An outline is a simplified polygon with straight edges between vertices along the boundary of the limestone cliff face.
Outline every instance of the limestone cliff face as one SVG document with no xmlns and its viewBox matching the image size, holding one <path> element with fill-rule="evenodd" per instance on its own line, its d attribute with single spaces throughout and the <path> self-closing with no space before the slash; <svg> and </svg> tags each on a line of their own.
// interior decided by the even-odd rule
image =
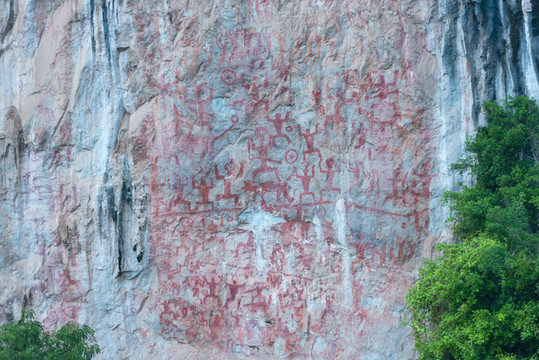
<svg viewBox="0 0 539 360">
<path fill-rule="evenodd" d="M 16 319 L 25 305 L 33 308 L 49 329 L 71 320 L 92 325 L 102 348 L 101 359 L 256 358 L 371 359 L 413 359 L 410 331 L 400 325 L 404 315 L 404 296 L 413 283 L 422 257 L 429 257 L 434 243 L 444 240 L 447 211 L 440 203 L 440 195 L 457 181 L 447 167 L 462 155 L 463 140 L 481 123 L 480 102 L 513 94 L 539 95 L 538 77 L 539 1 L 373 0 L 246 0 L 159 0 L 149 1 L 95 0 L 0 0 L 0 16 L 0 322 Z"/>
</svg>

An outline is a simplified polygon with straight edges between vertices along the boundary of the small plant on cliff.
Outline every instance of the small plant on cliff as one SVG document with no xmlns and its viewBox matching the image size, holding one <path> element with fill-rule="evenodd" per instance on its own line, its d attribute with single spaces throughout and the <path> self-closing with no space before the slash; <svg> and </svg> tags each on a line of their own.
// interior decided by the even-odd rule
<svg viewBox="0 0 539 360">
<path fill-rule="evenodd" d="M 45 332 L 41 323 L 35 320 L 33 311 L 29 310 L 23 309 L 21 318 L 18 322 L 6 324 L 0 327 L 0 360 L 88 360 L 100 352 L 99 346 L 95 344 L 94 331 L 86 325 L 80 326 L 69 322 L 53 334 Z"/>
<path fill-rule="evenodd" d="M 495 102 L 483 104 L 488 125 L 480 129 L 474 139 L 468 139 L 466 149 L 471 155 L 451 167 L 463 173 L 468 172 L 474 179 L 474 186 L 461 186 L 460 192 L 446 192 L 445 198 L 452 211 L 451 223 L 457 243 L 437 246 L 442 255 L 431 261 L 426 261 L 419 272 L 419 280 L 406 297 L 410 312 L 409 321 L 415 336 L 415 346 L 419 353 L 419 359 L 539 359 L 539 138 L 539 110 L 534 101 L 524 97 L 506 100 L 501 106 Z"/>
</svg>

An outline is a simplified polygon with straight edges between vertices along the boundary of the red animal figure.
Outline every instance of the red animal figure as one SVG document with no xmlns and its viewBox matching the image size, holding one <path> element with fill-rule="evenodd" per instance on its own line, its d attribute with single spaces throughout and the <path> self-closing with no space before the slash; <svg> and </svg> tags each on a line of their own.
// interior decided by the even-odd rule
<svg viewBox="0 0 539 360">
<path fill-rule="evenodd" d="M 254 236 L 252 232 L 250 232 L 249 235 L 247 242 L 242 242 L 237 244 L 235 250 L 234 255 L 234 259 L 240 259 L 241 257 L 246 255 L 249 256 L 255 252 L 256 252 L 256 246 Z"/>
<path fill-rule="evenodd" d="M 263 312 L 267 309 L 268 305 L 266 300 L 266 296 L 262 295 L 262 292 L 269 289 L 269 286 L 265 284 L 260 284 L 254 289 L 245 291 L 245 293 L 250 293 L 254 292 L 256 293 L 251 295 L 251 302 L 245 304 L 245 306 L 251 308 L 252 313 L 258 310 L 262 310 Z"/>
<path fill-rule="evenodd" d="M 293 198 L 288 195 L 286 182 L 275 182 L 271 181 L 263 182 L 257 185 L 254 184 L 246 180 L 242 189 L 247 192 L 253 192 L 260 195 L 263 205 L 267 205 L 263 196 L 268 193 L 273 192 L 276 194 L 277 201 L 280 205 L 281 201 L 281 195 L 289 202 L 293 202 Z"/>
<path fill-rule="evenodd" d="M 315 148 L 314 145 L 314 135 L 318 134 L 318 124 L 316 124 L 315 127 L 315 131 L 313 134 L 310 129 L 307 129 L 304 134 L 301 130 L 301 128 L 298 124 L 298 127 L 299 135 L 304 137 L 307 146 L 307 150 L 303 152 L 303 163 L 307 162 L 306 161 L 306 155 L 312 153 L 318 153 L 320 160 L 321 158 L 320 150 Z"/>
</svg>

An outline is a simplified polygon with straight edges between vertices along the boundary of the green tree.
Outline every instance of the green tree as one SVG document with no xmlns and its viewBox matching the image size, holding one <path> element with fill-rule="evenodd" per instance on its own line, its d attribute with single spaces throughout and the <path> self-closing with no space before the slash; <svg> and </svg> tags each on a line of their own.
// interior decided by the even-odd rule
<svg viewBox="0 0 539 360">
<path fill-rule="evenodd" d="M 452 165 L 452 169 L 457 170 L 461 173 L 468 172 L 475 181 L 474 186 L 463 186 L 460 192 L 447 192 L 445 196 L 452 211 L 453 232 L 458 239 L 469 238 L 485 232 L 496 238 L 504 237 L 506 241 L 525 242 L 522 231 L 535 234 L 539 231 L 539 169 L 538 165 L 539 155 L 539 110 L 534 100 L 524 97 L 512 98 L 500 105 L 495 102 L 483 104 L 488 125 L 479 129 L 475 137 L 467 140 L 466 149 L 471 155 Z M 508 226 L 507 231 L 501 232 L 500 226 Z"/>
<path fill-rule="evenodd" d="M 452 215 L 450 221 L 457 243 L 437 246 L 441 255 L 434 260 L 425 262 L 419 272 L 419 280 L 407 295 L 409 319 L 415 338 L 415 346 L 422 359 L 539 359 L 539 164 L 539 110 L 534 101 L 525 97 L 511 98 L 502 104 L 484 103 L 484 111 L 489 124 L 478 130 L 477 135 L 465 143 L 470 156 L 453 165 L 453 169 L 469 174 L 474 182 L 472 186 L 461 186 L 460 191 L 446 193 L 445 198 L 450 207 Z"/>
<path fill-rule="evenodd" d="M 416 347 L 422 359 L 539 359 L 539 261 L 537 256 L 530 256 L 525 253 L 509 251 L 507 246 L 495 240 L 481 236 L 463 244 L 440 245 L 441 255 L 433 261 L 427 261 L 420 271 L 420 280 L 408 294 L 408 305 L 412 310 L 411 324 L 416 337 Z"/>
<path fill-rule="evenodd" d="M 95 342 L 94 331 L 89 327 L 85 325 L 81 326 L 69 322 L 53 334 L 45 332 L 41 323 L 35 320 L 33 311 L 24 309 L 23 308 L 21 318 L 18 322 L 6 324 L 0 327 L 0 360 L 56 360 L 60 359 L 71 360 L 88 360 L 100 352 L 100 348 Z"/>
</svg>

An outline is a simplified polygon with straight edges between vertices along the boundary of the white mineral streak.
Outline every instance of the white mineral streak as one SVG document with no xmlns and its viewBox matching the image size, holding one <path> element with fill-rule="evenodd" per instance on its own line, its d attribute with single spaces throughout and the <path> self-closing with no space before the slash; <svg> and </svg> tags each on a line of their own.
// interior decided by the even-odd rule
<svg viewBox="0 0 539 360">
<path fill-rule="evenodd" d="M 271 228 L 277 224 L 286 222 L 283 218 L 275 216 L 273 214 L 260 210 L 247 209 L 238 216 L 238 220 L 240 224 L 240 228 L 244 228 L 252 232 L 254 235 L 256 243 L 256 266 L 259 276 L 265 275 L 267 258 L 268 254 L 264 254 L 267 246 L 269 249 L 272 242 L 268 237 Z"/>
<path fill-rule="evenodd" d="M 410 329 L 399 325 L 403 319 L 405 294 L 414 281 L 422 257 L 429 257 L 436 242 L 450 240 L 444 222 L 448 214 L 440 202 L 442 192 L 464 180 L 448 169 L 463 154 L 464 140 L 482 124 L 481 102 L 517 93 L 538 97 L 539 17 L 535 0 L 338 0 L 334 1 L 190 0 L 0 0 L 0 308 L 0 324 L 18 318 L 23 307 L 32 307 L 49 330 L 71 320 L 91 325 L 102 349 L 99 359 L 212 359 L 217 358 L 414 359 Z"/>
<path fill-rule="evenodd" d="M 344 201 L 341 195 L 337 199 L 335 206 L 335 221 L 337 229 L 337 239 L 342 255 L 343 262 L 342 267 L 342 284 L 344 296 L 343 301 L 343 306 L 352 306 L 353 300 L 353 288 L 350 271 L 351 269 L 351 261 L 349 253 L 349 245 L 347 239 L 346 230 L 347 224 Z"/>
</svg>

